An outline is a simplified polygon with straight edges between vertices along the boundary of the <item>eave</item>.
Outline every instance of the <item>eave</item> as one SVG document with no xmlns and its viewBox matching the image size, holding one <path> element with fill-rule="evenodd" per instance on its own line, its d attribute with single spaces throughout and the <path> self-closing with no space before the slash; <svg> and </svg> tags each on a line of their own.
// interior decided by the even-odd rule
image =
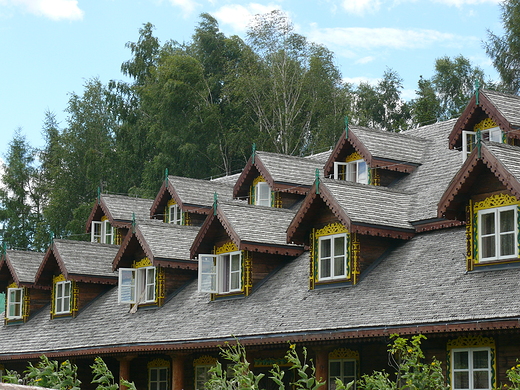
<svg viewBox="0 0 520 390">
<path fill-rule="evenodd" d="M 145 354 L 210 350 L 219 350 L 222 345 L 229 344 L 234 345 L 237 340 L 245 347 L 286 348 L 289 342 L 307 345 L 312 344 L 336 344 L 340 342 L 363 342 L 383 339 L 387 340 L 393 334 L 404 336 L 423 334 L 434 336 L 444 336 L 448 335 L 452 337 L 469 332 L 517 332 L 520 327 L 520 318 L 516 317 L 460 321 L 394 325 L 371 326 L 341 329 L 313 329 L 304 331 L 248 335 L 241 335 L 225 337 L 143 343 L 104 345 L 93 347 L 67 348 L 59 350 L 47 350 L 24 352 L 13 352 L 0 354 L 0 361 L 9 361 L 38 359 L 43 353 L 50 358 L 65 358 L 104 355 L 125 355 L 141 353 Z"/>
</svg>

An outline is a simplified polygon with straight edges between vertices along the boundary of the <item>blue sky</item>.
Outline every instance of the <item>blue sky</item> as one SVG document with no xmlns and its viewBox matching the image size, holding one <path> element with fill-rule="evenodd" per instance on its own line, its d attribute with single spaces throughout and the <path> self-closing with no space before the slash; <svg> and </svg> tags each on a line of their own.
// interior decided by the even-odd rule
<svg viewBox="0 0 520 390">
<path fill-rule="evenodd" d="M 0 158 L 4 156 L 16 129 L 20 128 L 32 146 L 41 148 L 44 144 L 41 131 L 45 111 L 49 110 L 55 113 L 62 127 L 66 126 L 66 107 L 71 92 L 81 95 L 85 81 L 96 76 L 105 84 L 112 79 L 122 79 L 120 65 L 131 57 L 124 43 L 137 41 L 139 28 L 148 21 L 155 25 L 155 35 L 162 43 L 171 39 L 181 42 L 189 41 L 202 12 L 208 12 L 218 19 L 221 30 L 227 35 L 238 35 L 243 38 L 252 15 L 278 9 L 287 12 L 298 32 L 315 42 L 323 44 L 335 53 L 337 63 L 345 79 L 352 82 L 366 81 L 376 82 L 388 67 L 397 71 L 404 81 L 404 98 L 413 98 L 419 76 L 429 78 L 433 73 L 435 59 L 446 55 L 452 57 L 462 54 L 479 66 L 492 78 L 497 77 L 481 44 L 487 38 L 487 30 L 502 34 L 499 0 L 277 0 L 252 2 L 233 0 L 0 0 Z"/>
</svg>

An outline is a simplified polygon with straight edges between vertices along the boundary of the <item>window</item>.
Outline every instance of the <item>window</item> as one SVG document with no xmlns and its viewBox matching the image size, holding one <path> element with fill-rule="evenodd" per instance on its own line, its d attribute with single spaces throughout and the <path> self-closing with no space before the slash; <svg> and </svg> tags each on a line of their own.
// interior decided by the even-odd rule
<svg viewBox="0 0 520 390">
<path fill-rule="evenodd" d="M 23 288 L 8 288 L 7 297 L 7 319 L 18 319 L 22 318 L 23 298 Z"/>
<path fill-rule="evenodd" d="M 517 205 L 486 209 L 478 211 L 479 256 L 479 261 L 486 261 L 497 260 L 514 257 L 518 257 L 517 232 Z"/>
<path fill-rule="evenodd" d="M 168 207 L 168 222 L 172 224 L 181 225 L 182 225 L 182 211 L 178 205 L 177 204 L 173 204 Z"/>
<path fill-rule="evenodd" d="M 59 314 L 70 313 L 71 309 L 71 281 L 59 281 L 61 282 L 56 282 L 55 287 L 55 314 Z"/>
<path fill-rule="evenodd" d="M 255 205 L 270 206 L 271 206 L 271 190 L 269 186 L 266 182 L 258 182 L 255 187 Z"/>
<path fill-rule="evenodd" d="M 347 237 L 345 233 L 340 234 L 325 236 L 319 238 L 319 255 L 318 253 L 319 265 L 318 269 L 319 274 L 318 278 L 320 281 L 325 280 L 330 280 L 342 278 L 346 278 L 347 274 L 346 272 L 347 264 Z"/>
<path fill-rule="evenodd" d="M 242 290 L 242 256 L 240 251 L 237 251 L 218 255 L 199 254 L 199 292 L 224 293 L 238 292 Z"/>
<path fill-rule="evenodd" d="M 168 367 L 150 367 L 149 370 L 149 390 L 167 390 L 169 381 L 168 378 Z"/>
<path fill-rule="evenodd" d="M 462 131 L 462 138 L 463 162 L 466 159 L 476 146 L 477 132 L 473 131 Z M 481 141 L 490 141 L 502 143 L 502 130 L 498 127 L 493 127 L 485 130 L 481 130 Z"/>
<path fill-rule="evenodd" d="M 336 379 L 340 379 L 345 385 L 351 382 L 356 380 L 356 359 L 334 359 L 329 361 L 329 390 L 335 390 L 336 387 L 335 382 Z M 355 383 L 352 389 L 356 388 Z"/>
<path fill-rule="evenodd" d="M 110 244 L 114 244 L 115 240 L 115 230 L 108 220 L 102 221 L 92 221 L 91 232 L 91 242 L 94 242 Z"/>
<path fill-rule="evenodd" d="M 152 266 L 151 267 L 131 268 L 119 268 L 119 303 L 139 304 L 146 303 L 151 303 L 156 301 L 156 268 Z"/>
<path fill-rule="evenodd" d="M 368 184 L 368 172 L 367 165 L 363 159 L 353 161 L 349 162 L 334 162 L 334 179 L 338 180 L 342 180 L 355 182 L 364 184 Z"/>
<path fill-rule="evenodd" d="M 204 390 L 205 388 L 205 383 L 210 379 L 211 375 L 209 371 L 213 366 L 214 365 L 198 365 L 196 366 L 195 367 L 195 390 Z"/>
<path fill-rule="evenodd" d="M 465 389 L 469 390 L 478 389 L 484 389 L 491 390 L 492 370 L 490 348 L 469 348 L 467 349 L 456 349 L 452 350 L 452 382 L 454 390 Z"/>
</svg>

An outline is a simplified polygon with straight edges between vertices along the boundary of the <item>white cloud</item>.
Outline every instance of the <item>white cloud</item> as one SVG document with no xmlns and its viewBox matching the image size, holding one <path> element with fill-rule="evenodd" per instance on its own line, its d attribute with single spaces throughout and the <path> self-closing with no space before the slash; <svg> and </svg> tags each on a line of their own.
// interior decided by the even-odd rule
<svg viewBox="0 0 520 390">
<path fill-rule="evenodd" d="M 241 32 L 245 31 L 255 15 L 258 14 L 264 14 L 276 9 L 280 9 L 279 5 L 272 5 L 270 4 L 266 5 L 255 3 L 251 3 L 245 6 L 238 4 L 225 5 L 215 12 L 213 14 L 221 24 L 225 24 L 229 25 L 237 32 Z"/>
<path fill-rule="evenodd" d="M 464 5 L 472 5 L 489 3 L 494 4 L 498 4 L 504 1 L 502 0 L 434 0 L 434 2 L 452 6 L 460 7 Z"/>
<path fill-rule="evenodd" d="M 376 57 L 372 56 L 367 56 L 362 58 L 361 58 L 356 61 L 357 64 L 365 64 L 373 61 L 376 60 Z"/>
<path fill-rule="evenodd" d="M 369 49 L 383 48 L 383 47 L 395 49 L 409 49 L 424 48 L 436 43 L 443 42 L 450 44 L 464 41 L 460 38 L 453 34 L 445 33 L 433 30 L 418 29 L 406 30 L 391 28 L 355 28 L 334 28 L 314 29 L 308 35 L 311 41 L 323 44 L 327 46 Z M 466 42 L 472 38 L 465 37 Z"/>
<path fill-rule="evenodd" d="M 342 7 L 349 13 L 358 15 L 362 15 L 366 13 L 371 13 L 375 12 L 379 10 L 381 4 L 381 0 L 342 0 Z"/>
<path fill-rule="evenodd" d="M 28 12 L 39 16 L 43 16 L 55 20 L 60 20 L 64 19 L 71 20 L 82 20 L 84 12 L 78 6 L 78 0 L 5 0 L 2 4 L 12 5 L 23 9 Z"/>
<path fill-rule="evenodd" d="M 174 6 L 180 7 L 184 13 L 185 17 L 192 15 L 194 12 L 199 6 L 199 5 L 196 1 L 192 0 L 169 0 L 170 3 Z"/>
</svg>

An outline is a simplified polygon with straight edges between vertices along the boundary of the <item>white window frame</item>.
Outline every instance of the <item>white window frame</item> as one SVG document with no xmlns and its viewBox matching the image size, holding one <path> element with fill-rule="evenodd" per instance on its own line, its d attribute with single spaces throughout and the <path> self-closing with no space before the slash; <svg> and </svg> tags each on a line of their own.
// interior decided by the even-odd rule
<svg viewBox="0 0 520 390">
<path fill-rule="evenodd" d="M 156 300 L 156 267 L 152 266 L 147 267 L 133 268 L 119 268 L 118 291 L 118 302 L 124 304 L 139 304 L 154 303 Z"/>
<path fill-rule="evenodd" d="M 195 368 L 195 390 L 204 390 L 205 388 L 205 383 L 210 379 L 211 375 L 208 371 L 215 365 L 196 365 Z M 201 375 L 202 373 L 203 378 L 199 378 L 199 370 Z"/>
<path fill-rule="evenodd" d="M 334 179 L 337 180 L 351 181 L 363 184 L 368 184 L 368 166 L 362 158 L 357 160 L 348 162 L 334 162 Z M 344 167 L 342 172 L 341 167 Z M 362 169 L 359 168 L 362 167 Z"/>
<path fill-rule="evenodd" d="M 55 314 L 66 314 L 71 312 L 72 290 L 72 285 L 70 281 L 60 281 L 55 283 Z M 65 292 L 68 288 L 68 294 Z"/>
<path fill-rule="evenodd" d="M 329 376 L 329 390 L 336 390 L 336 383 L 335 385 L 336 378 L 339 379 L 346 385 L 354 380 L 354 384 L 352 389 L 356 389 L 357 371 L 357 360 L 353 358 L 347 358 L 345 359 L 329 359 L 329 371 L 328 369 Z M 344 368 L 344 362 L 354 363 L 354 372 L 353 376 L 344 374 Z M 331 363 L 340 363 L 340 375 L 336 376 L 332 375 Z"/>
<path fill-rule="evenodd" d="M 255 185 L 255 205 L 268 206 L 270 207 L 272 202 L 272 195 L 271 190 L 267 182 L 263 181 L 259 182 Z"/>
<path fill-rule="evenodd" d="M 338 234 L 323 236 L 318 238 L 318 281 L 326 281 L 330 280 L 343 279 L 347 278 L 347 263 L 348 259 L 347 236 L 346 232 Z M 344 242 L 344 249 L 342 254 L 334 254 L 334 243 L 337 238 L 343 238 Z M 335 273 L 335 260 L 343 257 L 343 262 L 342 273 Z M 328 240 L 330 241 L 329 254 L 323 253 L 322 243 Z M 323 275 L 323 266 L 322 262 L 330 261 L 327 275 Z"/>
<path fill-rule="evenodd" d="M 11 320 L 12 319 L 21 319 L 23 316 L 23 305 L 24 293 L 23 288 L 8 288 L 7 293 L 7 318 Z M 12 310 L 10 309 L 14 309 L 14 313 L 12 314 Z M 16 295 L 13 300 L 13 294 Z"/>
<path fill-rule="evenodd" d="M 479 262 L 484 262 L 518 257 L 518 226 L 517 205 L 511 205 L 481 210 L 478 211 L 478 252 Z M 500 232 L 500 219 L 503 212 L 513 210 L 513 230 L 502 232 Z M 513 233 L 513 244 L 514 252 L 510 254 L 505 254 L 503 255 L 500 253 L 502 237 L 509 236 Z M 483 247 L 484 249 L 483 239 L 494 237 L 495 245 L 495 256 L 483 257 Z M 484 225 L 482 221 L 484 215 L 494 214 L 494 233 L 483 234 Z"/>
<path fill-rule="evenodd" d="M 463 162 L 464 162 L 474 149 L 476 145 L 476 136 L 477 132 L 473 131 L 466 131 L 462 131 L 462 140 Z M 481 136 L 483 141 L 489 141 L 501 143 L 503 142 L 503 136 L 502 131 L 499 126 L 487 129 L 481 131 Z"/>
<path fill-rule="evenodd" d="M 102 221 L 92 221 L 91 228 L 91 242 L 103 243 L 110 244 L 114 244 L 115 240 L 115 229 L 110 223 L 108 219 Z"/>
<path fill-rule="evenodd" d="M 169 372 L 168 367 L 149 367 L 148 386 L 148 390 L 169 390 Z M 156 379 L 152 381 L 152 372 L 156 372 Z M 161 372 L 165 372 L 165 379 L 161 379 Z M 163 385 L 163 387 L 160 386 Z"/>
<path fill-rule="evenodd" d="M 181 225 L 182 225 L 182 211 L 178 204 L 173 204 L 168 207 L 168 222 L 172 224 Z"/>
<path fill-rule="evenodd" d="M 235 251 L 217 255 L 203 254 L 199 254 L 198 277 L 199 292 L 224 294 L 242 291 L 242 251 Z"/>
<path fill-rule="evenodd" d="M 453 349 L 451 352 L 451 357 L 452 367 L 451 371 L 452 387 L 453 390 L 477 390 L 474 386 L 474 374 L 478 372 L 487 372 L 488 380 L 488 387 L 479 387 L 478 390 L 490 390 L 493 388 L 492 381 L 492 373 L 493 365 L 490 348 L 482 347 L 476 347 L 474 348 L 469 348 Z M 474 353 L 485 351 L 487 352 L 488 363 L 486 368 L 480 367 L 474 367 Z M 457 368 L 455 362 L 455 353 L 468 353 L 468 368 Z M 467 373 L 468 379 L 468 387 L 456 387 L 456 373 Z"/>
</svg>

